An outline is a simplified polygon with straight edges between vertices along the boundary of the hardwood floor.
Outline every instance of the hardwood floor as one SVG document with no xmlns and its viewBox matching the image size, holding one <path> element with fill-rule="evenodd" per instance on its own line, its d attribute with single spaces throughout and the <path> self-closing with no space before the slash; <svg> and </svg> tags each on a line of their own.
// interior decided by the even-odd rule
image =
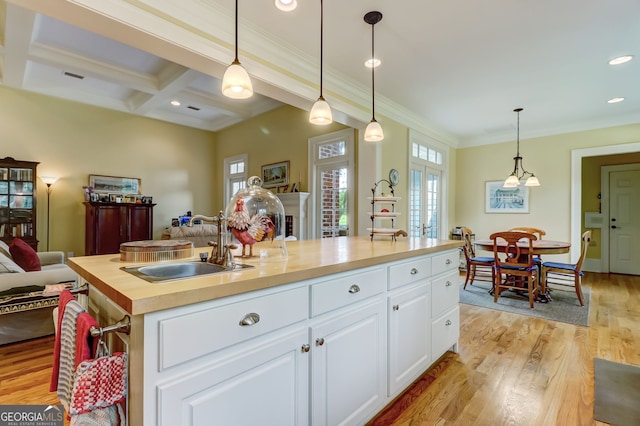
<svg viewBox="0 0 640 426">
<path fill-rule="evenodd" d="M 587 273 L 582 284 L 591 287 L 590 328 L 461 304 L 461 336 L 458 354 L 449 353 L 433 368 L 427 372 L 418 393 L 410 395 L 404 409 L 390 422 L 376 421 L 377 425 L 491 425 L 510 424 L 519 426 L 558 425 L 567 426 L 604 425 L 593 420 L 593 358 L 597 357 L 640 366 L 640 276 L 631 276 Z M 58 404 L 55 394 L 48 392 L 48 388 L 52 358 L 53 338 L 45 338 L 0 347 L 0 404 Z"/>
</svg>

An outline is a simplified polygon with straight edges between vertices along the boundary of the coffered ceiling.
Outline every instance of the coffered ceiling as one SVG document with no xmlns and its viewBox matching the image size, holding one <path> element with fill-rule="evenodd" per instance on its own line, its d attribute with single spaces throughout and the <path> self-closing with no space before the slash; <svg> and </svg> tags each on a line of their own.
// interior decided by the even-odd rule
<svg viewBox="0 0 640 426">
<path fill-rule="evenodd" d="M 362 20 L 369 10 L 381 10 L 384 19 L 375 27 L 376 55 L 383 63 L 376 71 L 376 115 L 386 116 L 456 147 L 514 140 L 517 107 L 521 107 L 521 139 L 640 122 L 640 1 L 565 0 L 561 1 L 489 0 L 484 2 L 419 0 L 392 2 L 380 0 L 325 0 L 324 57 L 324 93 L 338 121 L 357 127 L 364 126 L 371 116 L 371 72 L 362 65 L 371 52 L 371 27 Z M 272 0 L 240 0 L 239 48 L 241 61 L 253 78 L 256 95 L 248 101 L 229 100 L 220 95 L 220 79 L 226 66 L 233 58 L 233 0 L 46 0 L 1 0 L 1 81 L 3 85 L 213 131 L 221 129 L 286 103 L 308 110 L 319 92 L 319 27 L 320 1 L 298 0 L 297 10 L 287 13 L 275 9 Z M 609 59 L 622 55 L 636 55 L 631 62 L 616 66 L 608 65 Z M 625 101 L 609 105 L 608 99 L 624 96 Z M 182 103 L 178 108 L 169 103 L 174 98 Z"/>
</svg>

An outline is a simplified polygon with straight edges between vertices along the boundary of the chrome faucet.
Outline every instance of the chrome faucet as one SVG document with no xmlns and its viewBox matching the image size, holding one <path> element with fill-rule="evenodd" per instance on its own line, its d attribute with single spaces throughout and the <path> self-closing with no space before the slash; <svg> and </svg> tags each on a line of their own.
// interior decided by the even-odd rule
<svg viewBox="0 0 640 426">
<path fill-rule="evenodd" d="M 187 225 L 190 227 L 193 225 L 193 221 L 200 220 L 218 224 L 217 225 L 217 236 L 215 242 L 209 241 L 208 245 L 212 246 L 212 252 L 208 262 L 224 266 L 229 269 L 235 269 L 235 261 L 231 250 L 236 249 L 238 245 L 232 244 L 223 244 L 223 232 L 226 233 L 226 229 L 223 228 L 223 225 L 226 221 L 222 209 L 217 216 L 212 217 L 201 215 L 195 215 L 191 217 Z"/>
</svg>

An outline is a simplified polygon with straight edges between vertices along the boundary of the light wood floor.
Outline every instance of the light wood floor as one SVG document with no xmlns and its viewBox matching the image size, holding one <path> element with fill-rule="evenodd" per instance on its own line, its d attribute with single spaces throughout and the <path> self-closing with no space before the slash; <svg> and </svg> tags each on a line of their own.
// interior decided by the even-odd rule
<svg viewBox="0 0 640 426">
<path fill-rule="evenodd" d="M 437 378 L 396 420 L 393 425 L 498 425 L 537 426 L 560 425 L 565 426 L 604 425 L 593 420 L 593 358 L 598 357 L 618 362 L 640 365 L 640 277 L 632 276 L 587 273 L 583 284 L 591 287 L 590 327 L 583 327 L 461 304 L 461 333 L 459 354 L 449 354 L 449 367 L 440 372 Z M 0 404 L 58 404 L 55 394 L 48 392 L 53 343 L 52 337 L 0 347 Z"/>
</svg>

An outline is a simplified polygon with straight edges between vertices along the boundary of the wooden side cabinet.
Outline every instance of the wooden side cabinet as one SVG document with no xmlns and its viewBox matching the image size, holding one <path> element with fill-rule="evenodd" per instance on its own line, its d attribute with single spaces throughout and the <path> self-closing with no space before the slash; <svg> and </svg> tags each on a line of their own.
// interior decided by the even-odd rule
<svg viewBox="0 0 640 426">
<path fill-rule="evenodd" d="M 155 204 L 104 203 L 84 202 L 86 209 L 85 255 L 115 254 L 119 252 L 120 244 L 124 242 L 146 240 L 153 239 L 153 208 Z"/>
<path fill-rule="evenodd" d="M 36 238 L 36 168 L 39 162 L 19 161 L 8 156 L 0 160 L 0 239 L 8 244 L 16 237 L 21 238 L 37 251 L 38 240 Z"/>
</svg>

